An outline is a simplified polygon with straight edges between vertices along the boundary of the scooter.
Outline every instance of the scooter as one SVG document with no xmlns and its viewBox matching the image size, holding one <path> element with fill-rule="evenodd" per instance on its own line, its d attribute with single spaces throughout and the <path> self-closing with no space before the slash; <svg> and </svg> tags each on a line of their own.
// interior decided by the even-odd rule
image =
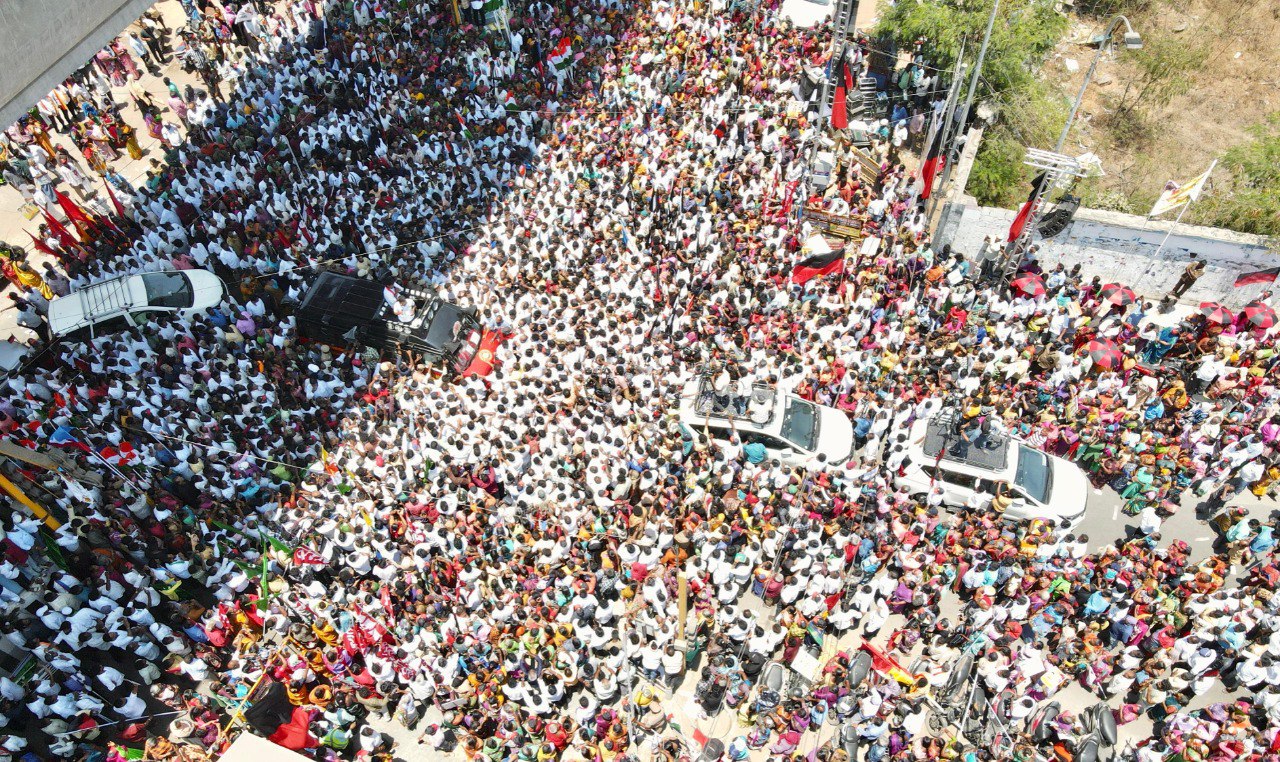
<svg viewBox="0 0 1280 762">
<path fill-rule="evenodd" d="M 1058 734 L 1052 725 L 1062 710 L 1060 704 L 1054 700 L 1039 706 L 1027 717 L 1027 734 L 1035 744 L 1042 745 L 1052 741 Z"/>
<path fill-rule="evenodd" d="M 866 651 L 860 651 L 851 663 L 848 675 L 850 693 L 840 700 L 847 700 L 853 709 L 847 720 L 841 724 L 837 737 L 839 746 L 846 754 L 849 762 L 856 762 L 860 752 L 861 738 L 858 732 L 858 724 L 855 720 L 857 713 L 856 696 L 872 670 L 873 662 L 871 654 Z"/>
<path fill-rule="evenodd" d="M 782 698 L 786 682 L 786 667 L 778 662 L 770 662 L 765 667 L 761 674 L 759 691 L 755 700 L 755 710 L 757 714 L 771 711 L 778 706 Z"/>
<path fill-rule="evenodd" d="M 1100 702 L 1085 710 L 1080 717 L 1081 724 L 1086 734 L 1083 738 L 1078 738 L 1075 753 L 1076 762 L 1098 762 L 1104 749 L 1115 745 L 1117 732 L 1113 713 L 1106 703 Z"/>
<path fill-rule="evenodd" d="M 848 673 L 848 682 L 851 689 L 856 691 L 861 684 L 865 681 L 871 670 L 873 665 L 873 659 L 870 653 L 864 650 L 858 652 L 850 665 Z"/>
<path fill-rule="evenodd" d="M 856 725 L 851 722 L 841 726 L 838 735 L 838 748 L 844 751 L 849 762 L 857 762 L 860 751 L 861 738 L 857 731 Z"/>
</svg>

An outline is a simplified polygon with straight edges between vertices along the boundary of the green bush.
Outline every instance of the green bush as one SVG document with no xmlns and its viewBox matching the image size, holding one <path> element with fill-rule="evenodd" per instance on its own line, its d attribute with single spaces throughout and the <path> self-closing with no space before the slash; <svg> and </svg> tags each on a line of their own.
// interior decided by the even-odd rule
<svg viewBox="0 0 1280 762">
<path fill-rule="evenodd" d="M 1275 113 L 1250 130 L 1250 140 L 1229 149 L 1211 180 L 1211 187 L 1191 209 L 1188 216 L 1197 223 L 1223 227 L 1246 233 L 1280 237 L 1280 113 Z"/>
<path fill-rule="evenodd" d="M 978 91 L 979 100 L 1024 87 L 1035 81 L 1037 69 L 1067 28 L 1067 18 L 1054 10 L 1053 4 L 1044 0 L 1003 0 L 992 35 Z M 975 62 L 994 0 L 901 0 L 883 10 L 876 35 L 893 38 L 900 47 L 906 48 L 922 37 L 929 41 L 926 52 L 932 65 L 945 69 L 952 69 L 962 46 L 966 49 L 966 59 L 971 65 Z"/>
</svg>

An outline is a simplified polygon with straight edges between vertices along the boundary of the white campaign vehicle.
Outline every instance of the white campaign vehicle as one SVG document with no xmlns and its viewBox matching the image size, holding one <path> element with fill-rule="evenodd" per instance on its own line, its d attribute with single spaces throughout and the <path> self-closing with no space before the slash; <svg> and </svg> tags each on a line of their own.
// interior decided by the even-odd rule
<svg viewBox="0 0 1280 762">
<path fill-rule="evenodd" d="M 716 394 L 709 376 L 701 375 L 686 384 L 679 407 L 680 424 L 693 436 L 701 438 L 707 435 L 720 442 L 728 442 L 733 432 L 737 433 L 742 444 L 759 443 L 765 447 L 769 457 L 794 466 L 805 466 L 823 454 L 827 464 L 840 465 L 850 458 L 854 445 L 853 426 L 844 413 L 834 408 L 813 403 L 791 394 L 781 393 L 767 385 L 755 385 L 749 397 L 739 397 L 732 393 Z"/>
<path fill-rule="evenodd" d="M 944 503 L 953 506 L 964 506 L 978 492 L 995 495 L 998 484 L 1004 483 L 1012 500 L 1004 512 L 1005 518 L 1013 520 L 1043 520 L 1055 526 L 1075 529 L 1085 514 L 1089 483 L 1083 472 L 1071 462 L 1048 454 L 1006 434 L 992 433 L 985 442 L 974 436 L 972 442 L 965 442 L 958 434 L 953 412 L 942 412 L 927 420 L 917 422 L 911 429 L 906 461 L 896 483 L 914 495 L 928 494 L 934 486 L 941 487 Z"/>
<path fill-rule="evenodd" d="M 199 269 L 153 272 L 116 278 L 91 285 L 49 302 L 48 321 L 53 335 L 71 340 L 86 340 L 123 331 L 133 327 L 144 327 L 149 319 L 161 313 L 174 313 L 184 316 L 199 313 L 220 303 L 226 294 L 224 284 L 214 273 Z"/>
</svg>

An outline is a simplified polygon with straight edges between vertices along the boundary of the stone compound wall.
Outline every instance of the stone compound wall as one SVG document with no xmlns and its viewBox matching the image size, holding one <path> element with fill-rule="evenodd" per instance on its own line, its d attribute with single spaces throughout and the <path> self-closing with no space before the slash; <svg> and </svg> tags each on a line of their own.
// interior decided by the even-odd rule
<svg viewBox="0 0 1280 762">
<path fill-rule="evenodd" d="M 7 127 L 33 107 L 37 101 L 84 64 L 99 50 L 145 12 L 157 0 L 0 0 L 0 129 Z"/>
<path fill-rule="evenodd" d="M 1173 287 L 1193 253 L 1205 257 L 1207 272 L 1184 297 L 1185 302 L 1218 301 L 1234 309 L 1243 306 L 1269 286 L 1258 284 L 1238 288 L 1232 287 L 1237 275 L 1280 265 L 1280 253 L 1262 237 L 1109 212 L 1081 209 L 1069 229 L 1051 241 L 1039 241 L 1041 264 L 1048 267 L 1062 261 L 1068 268 L 1079 263 L 1087 276 L 1100 275 L 1104 282 L 1121 282 L 1152 299 L 1159 299 Z M 935 236 L 938 247 L 949 242 L 954 250 L 973 256 L 987 234 L 997 241 L 1004 241 L 1016 212 L 1012 210 L 972 206 L 952 202 L 943 211 Z M 1156 252 L 1166 234 L 1171 234 L 1157 256 Z"/>
</svg>

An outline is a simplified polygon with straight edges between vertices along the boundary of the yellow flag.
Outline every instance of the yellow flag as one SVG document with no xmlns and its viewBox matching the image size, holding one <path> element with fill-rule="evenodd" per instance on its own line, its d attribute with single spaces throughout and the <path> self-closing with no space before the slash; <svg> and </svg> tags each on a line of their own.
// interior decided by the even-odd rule
<svg viewBox="0 0 1280 762">
<path fill-rule="evenodd" d="M 1154 217 L 1182 207 L 1198 198 L 1217 161 L 1207 171 L 1185 183 L 1180 184 L 1170 183 L 1156 202 L 1148 216 Z"/>
</svg>

